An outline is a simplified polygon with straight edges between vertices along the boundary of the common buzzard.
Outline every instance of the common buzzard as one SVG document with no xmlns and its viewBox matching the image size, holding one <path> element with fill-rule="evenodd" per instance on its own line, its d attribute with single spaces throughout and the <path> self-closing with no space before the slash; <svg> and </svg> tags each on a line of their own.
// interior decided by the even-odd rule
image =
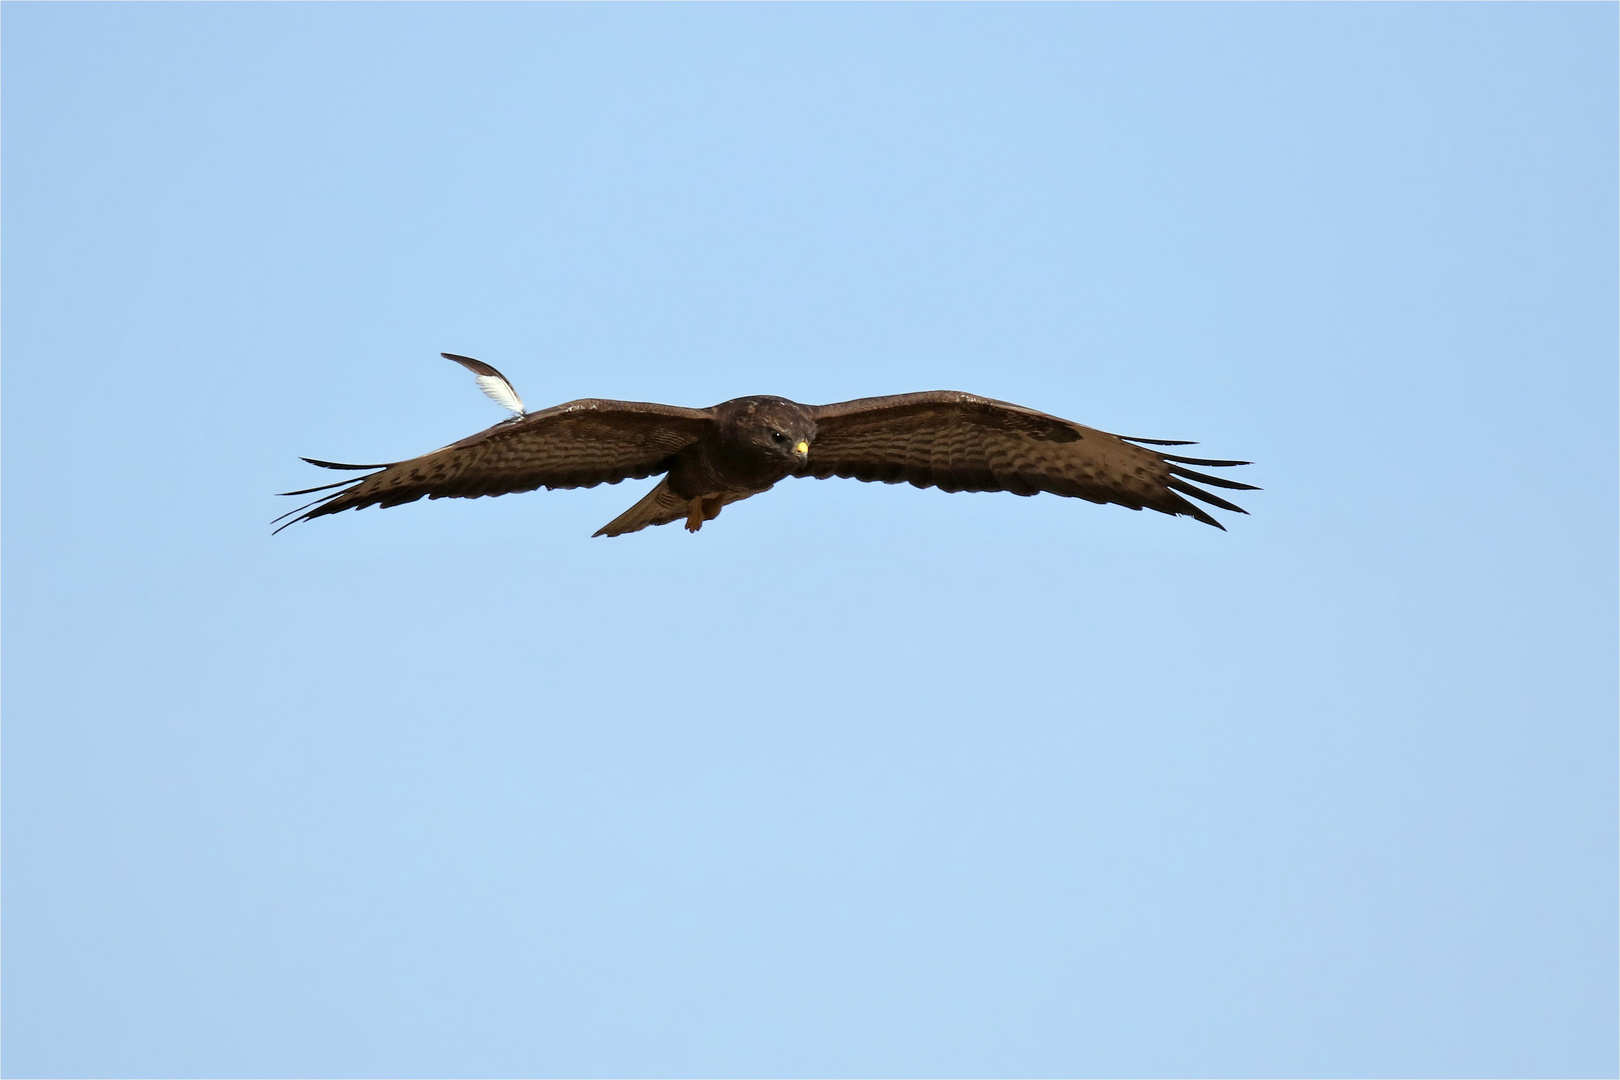
<svg viewBox="0 0 1620 1080">
<path fill-rule="evenodd" d="M 665 474 L 650 492 L 594 535 L 615 536 L 680 520 L 694 533 L 729 504 L 761 493 L 788 476 L 841 477 L 961 491 L 1005 491 L 1027 496 L 1042 492 L 1184 516 L 1224 529 L 1212 515 L 1183 496 L 1235 513 L 1245 510 L 1189 482 L 1250 491 L 1253 486 L 1186 468 L 1238 466 L 1248 462 L 1182 457 L 1138 445 L 1177 446 L 1189 443 L 1112 435 L 1024 407 L 960 392 L 938 391 L 868 398 L 821 406 L 804 405 L 775 396 L 742 397 L 705 409 L 586 398 L 529 413 L 507 379 L 492 366 L 466 356 L 440 354 L 472 371 L 486 394 L 517 414 L 493 427 L 423 456 L 395 463 L 362 466 L 303 458 L 324 469 L 379 470 L 365 477 L 282 494 L 297 495 L 339 489 L 277 519 L 298 521 L 374 505 L 389 507 L 425 498 L 473 498 L 534 490 L 582 487 Z"/>
</svg>

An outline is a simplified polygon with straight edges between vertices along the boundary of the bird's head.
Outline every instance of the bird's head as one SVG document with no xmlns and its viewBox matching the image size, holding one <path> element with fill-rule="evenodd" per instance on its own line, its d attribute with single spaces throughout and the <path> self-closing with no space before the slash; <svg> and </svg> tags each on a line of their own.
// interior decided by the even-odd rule
<svg viewBox="0 0 1620 1080">
<path fill-rule="evenodd" d="M 769 397 L 754 397 L 727 403 L 732 437 L 758 451 L 783 461 L 794 472 L 804 466 L 815 437 L 816 422 L 806 408 L 786 399 Z"/>
</svg>

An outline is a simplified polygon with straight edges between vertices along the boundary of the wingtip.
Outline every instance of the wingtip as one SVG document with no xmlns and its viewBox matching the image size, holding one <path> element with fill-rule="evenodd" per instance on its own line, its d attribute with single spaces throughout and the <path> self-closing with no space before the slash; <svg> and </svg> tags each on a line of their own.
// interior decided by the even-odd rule
<svg viewBox="0 0 1620 1080">
<path fill-rule="evenodd" d="M 1246 513 L 1243 509 L 1227 500 L 1215 495 L 1177 477 L 1173 476 L 1165 482 L 1167 487 L 1206 504 L 1231 512 Z"/>
<path fill-rule="evenodd" d="M 1254 485 L 1244 483 L 1203 473 L 1176 465 L 1171 465 L 1169 471 L 1174 475 L 1190 480 L 1232 490 L 1256 491 L 1260 489 Z"/>
</svg>

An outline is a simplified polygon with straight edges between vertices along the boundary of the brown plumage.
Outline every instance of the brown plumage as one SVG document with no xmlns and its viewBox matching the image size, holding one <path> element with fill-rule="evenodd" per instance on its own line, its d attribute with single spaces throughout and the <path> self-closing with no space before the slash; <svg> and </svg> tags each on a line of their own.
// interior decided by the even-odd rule
<svg viewBox="0 0 1620 1080">
<path fill-rule="evenodd" d="M 1186 468 L 1238 466 L 1248 462 L 1181 457 L 1146 447 L 1188 444 L 1117 436 L 1010 403 L 952 391 L 936 391 L 809 406 L 770 396 L 740 398 L 703 410 L 649 403 L 583 399 L 514 418 L 422 457 L 381 465 L 348 465 L 304 458 L 324 468 L 377 471 L 362 479 L 285 493 L 294 495 L 341 488 L 282 517 L 303 520 L 366 506 L 392 506 L 424 498 L 471 498 L 534 490 L 581 487 L 666 474 L 652 491 L 596 534 L 613 536 L 682 519 L 694 533 L 728 504 L 763 492 L 787 476 L 841 477 L 961 491 L 1006 491 L 1025 496 L 1041 492 L 1191 517 L 1220 529 L 1224 526 L 1190 499 L 1240 514 L 1244 510 L 1190 482 L 1249 491 L 1248 485 Z M 451 354 L 442 354 L 473 370 L 489 395 L 518 412 L 522 404 L 506 379 L 488 364 Z"/>
</svg>

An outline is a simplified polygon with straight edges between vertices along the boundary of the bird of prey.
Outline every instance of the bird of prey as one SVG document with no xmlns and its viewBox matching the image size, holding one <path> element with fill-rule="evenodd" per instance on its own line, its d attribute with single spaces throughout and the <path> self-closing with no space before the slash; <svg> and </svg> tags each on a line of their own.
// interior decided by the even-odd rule
<svg viewBox="0 0 1620 1080">
<path fill-rule="evenodd" d="M 1026 497 L 1041 492 L 1188 517 L 1224 529 L 1198 502 L 1236 513 L 1247 511 L 1191 482 L 1229 489 L 1256 490 L 1253 486 L 1187 468 L 1239 466 L 1249 462 L 1183 457 L 1150 448 L 1190 443 L 1117 436 L 1021 406 L 961 392 L 937 391 L 868 398 L 815 407 L 772 396 L 741 397 L 703 410 L 652 403 L 583 399 L 528 413 L 510 382 L 492 366 L 466 356 L 440 354 L 472 371 L 483 391 L 516 415 L 437 451 L 404 461 L 366 466 L 302 459 L 329 470 L 376 470 L 366 477 L 284 493 L 291 496 L 338 489 L 277 519 L 283 525 L 366 506 L 390 507 L 424 498 L 474 498 L 535 490 L 584 487 L 664 474 L 651 491 L 594 535 L 616 536 L 680 520 L 693 533 L 729 504 L 760 494 L 788 476 L 841 477 L 961 491 L 1005 491 Z"/>
</svg>

